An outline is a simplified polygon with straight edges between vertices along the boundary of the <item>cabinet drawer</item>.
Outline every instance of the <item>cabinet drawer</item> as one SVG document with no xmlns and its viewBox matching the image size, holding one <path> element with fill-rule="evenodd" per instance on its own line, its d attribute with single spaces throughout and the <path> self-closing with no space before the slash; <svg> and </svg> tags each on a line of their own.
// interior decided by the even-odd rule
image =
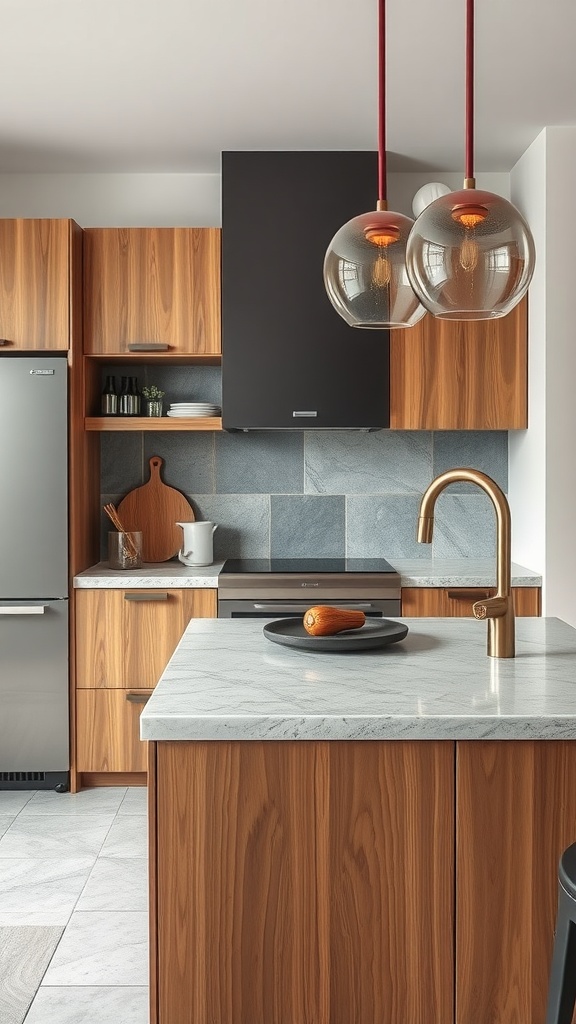
<svg viewBox="0 0 576 1024">
<path fill-rule="evenodd" d="M 402 588 L 402 615 L 409 617 L 472 617 L 472 607 L 475 602 L 496 593 L 496 588 L 426 588 Z M 517 587 L 512 590 L 516 616 L 541 616 L 540 587 Z"/>
<path fill-rule="evenodd" d="M 142 772 L 147 770 L 147 743 L 139 739 L 139 719 L 146 699 L 152 691 L 141 691 L 135 695 L 128 690 L 102 690 L 80 690 L 76 696 L 77 736 L 77 770 L 81 772 Z M 129 700 L 133 696 L 140 699 Z"/>
<path fill-rule="evenodd" d="M 195 617 L 217 617 L 216 590 L 184 590 L 135 589 L 131 590 L 76 590 L 76 664 L 78 689 L 89 688 L 147 689 L 155 686 L 190 620 Z"/>
</svg>

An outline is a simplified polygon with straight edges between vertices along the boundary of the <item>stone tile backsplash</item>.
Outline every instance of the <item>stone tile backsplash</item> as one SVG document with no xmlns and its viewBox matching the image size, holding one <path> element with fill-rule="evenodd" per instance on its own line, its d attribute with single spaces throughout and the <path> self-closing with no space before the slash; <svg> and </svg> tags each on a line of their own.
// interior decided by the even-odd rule
<svg viewBox="0 0 576 1024">
<path fill-rule="evenodd" d="M 358 431 L 260 431 L 245 433 L 102 433 L 102 502 L 117 502 L 131 489 L 147 481 L 149 459 L 156 454 L 164 460 L 163 481 L 186 494 L 199 518 L 218 523 L 214 539 L 215 560 L 231 557 L 366 557 L 411 558 L 490 557 L 495 551 L 495 518 L 489 498 L 472 485 L 452 485 L 437 500 L 433 546 L 416 543 L 416 522 L 421 494 L 435 475 L 455 466 L 482 469 L 507 492 L 508 436 L 506 432 L 393 432 L 384 430 L 367 433 Z M 219 400 L 214 376 L 206 374 L 206 387 L 196 396 Z M 171 379 L 162 377 L 174 368 L 157 367 L 152 381 L 168 392 Z M 109 523 L 102 517 L 102 555 L 106 557 L 104 542 Z M 168 397 L 190 396 L 185 386 Z"/>
</svg>

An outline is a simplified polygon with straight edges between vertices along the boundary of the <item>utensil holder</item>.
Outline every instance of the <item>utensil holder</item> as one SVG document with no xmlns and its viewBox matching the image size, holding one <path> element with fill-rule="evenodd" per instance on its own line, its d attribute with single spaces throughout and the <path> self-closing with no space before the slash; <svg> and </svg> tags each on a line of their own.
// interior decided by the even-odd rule
<svg viewBox="0 0 576 1024">
<path fill-rule="evenodd" d="M 123 532 L 112 531 L 108 532 L 108 567 L 115 570 L 125 570 L 142 568 L 142 531 Z"/>
</svg>

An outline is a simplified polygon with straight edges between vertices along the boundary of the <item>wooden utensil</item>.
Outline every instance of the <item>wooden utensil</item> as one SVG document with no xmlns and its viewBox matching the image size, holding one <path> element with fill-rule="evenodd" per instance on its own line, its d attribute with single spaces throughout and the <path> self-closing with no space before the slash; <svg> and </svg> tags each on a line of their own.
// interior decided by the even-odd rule
<svg viewBox="0 0 576 1024">
<path fill-rule="evenodd" d="M 123 523 L 126 530 L 141 530 L 143 535 L 142 543 L 143 547 L 142 555 L 144 562 L 161 562 L 172 558 L 182 547 L 182 529 L 176 525 L 177 521 L 195 521 L 194 511 L 187 499 L 177 490 L 164 484 L 159 474 L 164 460 L 156 455 L 149 460 L 150 470 L 150 478 L 147 483 L 129 492 L 118 505 L 117 513 Z"/>
</svg>

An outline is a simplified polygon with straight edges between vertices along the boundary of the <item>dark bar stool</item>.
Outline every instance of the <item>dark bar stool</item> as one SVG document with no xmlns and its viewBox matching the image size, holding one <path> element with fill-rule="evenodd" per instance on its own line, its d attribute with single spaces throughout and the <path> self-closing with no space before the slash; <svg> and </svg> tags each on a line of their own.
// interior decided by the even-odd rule
<svg viewBox="0 0 576 1024">
<path fill-rule="evenodd" d="M 548 997 L 546 1024 L 571 1024 L 576 998 L 576 842 L 563 853 L 560 861 L 558 873 L 559 887 L 557 920 Z"/>
</svg>

